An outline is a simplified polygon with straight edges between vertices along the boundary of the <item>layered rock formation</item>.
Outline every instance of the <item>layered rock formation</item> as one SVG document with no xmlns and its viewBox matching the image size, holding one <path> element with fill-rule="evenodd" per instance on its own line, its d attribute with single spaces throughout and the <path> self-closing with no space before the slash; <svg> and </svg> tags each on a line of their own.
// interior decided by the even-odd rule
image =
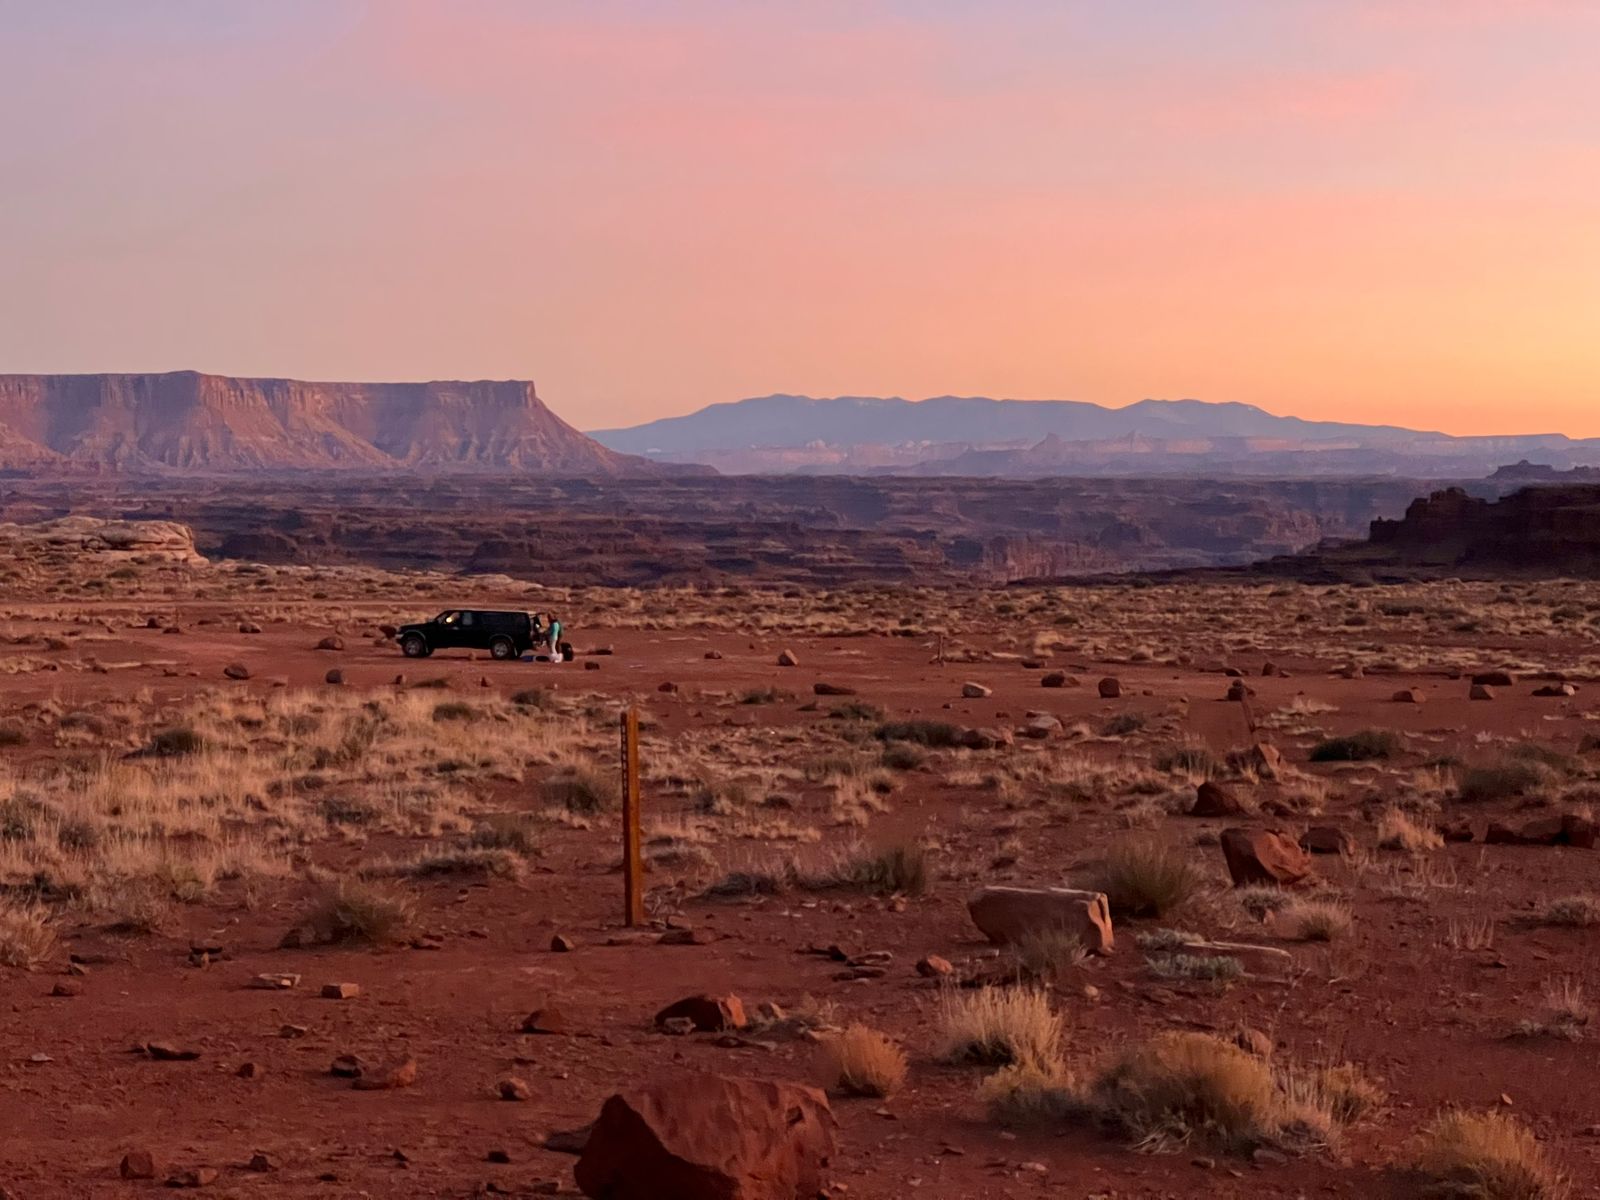
<svg viewBox="0 0 1600 1200">
<path fill-rule="evenodd" d="M 0 559 L 13 561 L 69 555 L 77 560 L 113 564 L 123 559 L 186 565 L 204 565 L 208 562 L 195 548 L 193 533 L 186 525 L 167 520 L 108 520 L 85 516 L 71 516 L 54 520 L 23 524 L 0 523 Z"/>
<path fill-rule="evenodd" d="M 1368 542 L 1358 550 L 1369 556 L 1422 565 L 1531 569 L 1586 575 L 1600 573 L 1600 484 L 1527 487 L 1493 502 L 1473 497 L 1456 487 L 1413 501 L 1402 519 L 1373 521 Z"/>
<path fill-rule="evenodd" d="M 316 383 L 282 379 L 245 379 L 185 372 L 159 374 L 0 375 L 0 470 L 35 471 L 52 466 L 166 472 L 432 469 L 442 471 L 506 471 L 561 475 L 614 476 L 658 470 L 643 460 L 606 449 L 554 415 L 527 382 Z"/>
</svg>

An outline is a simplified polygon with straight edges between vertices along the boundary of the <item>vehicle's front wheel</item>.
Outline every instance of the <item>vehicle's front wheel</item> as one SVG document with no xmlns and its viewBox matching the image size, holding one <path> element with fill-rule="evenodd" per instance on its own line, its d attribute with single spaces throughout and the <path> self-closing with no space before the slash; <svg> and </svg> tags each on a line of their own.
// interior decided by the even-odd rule
<svg viewBox="0 0 1600 1200">
<path fill-rule="evenodd" d="M 407 634 L 402 640 L 401 646 L 404 656 L 412 658 L 419 658 L 427 656 L 428 648 L 425 640 L 420 634 Z"/>
<path fill-rule="evenodd" d="M 508 638 L 502 637 L 497 637 L 491 641 L 489 649 L 492 657 L 497 660 L 505 661 L 514 658 L 516 654 L 514 643 Z"/>
</svg>

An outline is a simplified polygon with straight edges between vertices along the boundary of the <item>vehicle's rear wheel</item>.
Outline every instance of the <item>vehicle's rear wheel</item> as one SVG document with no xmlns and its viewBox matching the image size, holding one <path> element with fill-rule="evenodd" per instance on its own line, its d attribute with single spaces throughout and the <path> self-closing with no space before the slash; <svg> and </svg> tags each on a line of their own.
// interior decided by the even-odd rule
<svg viewBox="0 0 1600 1200">
<path fill-rule="evenodd" d="M 402 639 L 401 646 L 403 652 L 406 657 L 415 658 L 425 657 L 428 653 L 428 648 L 425 640 L 420 634 L 410 634 Z"/>
<path fill-rule="evenodd" d="M 504 661 L 512 659 L 516 656 L 515 646 L 509 638 L 503 637 L 496 637 L 491 642 L 489 647 L 491 655 L 494 659 Z"/>
<path fill-rule="evenodd" d="M 557 655 L 558 661 L 570 662 L 575 659 L 575 651 L 571 644 L 566 642 L 561 642 L 558 648 Z"/>
</svg>

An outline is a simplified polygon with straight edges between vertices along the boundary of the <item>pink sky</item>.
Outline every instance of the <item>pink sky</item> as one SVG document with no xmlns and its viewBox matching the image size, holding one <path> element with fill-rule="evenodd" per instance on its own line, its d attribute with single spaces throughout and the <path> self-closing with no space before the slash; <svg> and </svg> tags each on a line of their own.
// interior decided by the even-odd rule
<svg viewBox="0 0 1600 1200">
<path fill-rule="evenodd" d="M 1079 0 L 680 0 L 449 0 L 168 0 L 160 5 L 0 3 L 0 263 L 0 371 L 198 370 L 336 379 L 533 378 L 555 409 L 584 428 L 626 424 L 764 392 L 1055 397 L 1121 405 L 1146 397 L 1247 401 L 1283 413 L 1479 433 L 1549 431 L 1600 437 L 1600 4 L 1577 0 L 1149 0 L 1125 6 Z"/>
</svg>

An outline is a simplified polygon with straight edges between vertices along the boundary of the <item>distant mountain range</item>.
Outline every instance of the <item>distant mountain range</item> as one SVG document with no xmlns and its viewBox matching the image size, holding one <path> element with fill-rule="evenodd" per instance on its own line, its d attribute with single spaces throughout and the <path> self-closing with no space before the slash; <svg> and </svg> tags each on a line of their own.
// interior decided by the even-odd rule
<svg viewBox="0 0 1600 1200">
<path fill-rule="evenodd" d="M 1434 478 L 1481 475 L 1516 457 L 1559 468 L 1600 463 L 1600 439 L 1577 440 L 1558 434 L 1462 437 L 1392 426 L 1309 420 L 1275 415 L 1246 404 L 1145 400 L 1120 409 L 1073 401 L 1026 401 L 947 396 L 921 400 L 773 395 L 706 407 L 692 414 L 591 434 L 602 445 L 662 462 L 699 463 L 732 473 L 782 472 L 1021 477 L 1067 475 L 1237 474 L 1287 476 L 1409 475 Z"/>
<path fill-rule="evenodd" d="M 325 383 L 227 377 L 186 371 L 156 374 L 0 375 L 0 469 L 14 472 L 109 468 L 136 473 L 336 470 L 376 472 L 404 468 L 435 470 L 597 476 L 662 473 L 664 468 L 598 444 L 550 412 L 529 382 Z"/>
</svg>

